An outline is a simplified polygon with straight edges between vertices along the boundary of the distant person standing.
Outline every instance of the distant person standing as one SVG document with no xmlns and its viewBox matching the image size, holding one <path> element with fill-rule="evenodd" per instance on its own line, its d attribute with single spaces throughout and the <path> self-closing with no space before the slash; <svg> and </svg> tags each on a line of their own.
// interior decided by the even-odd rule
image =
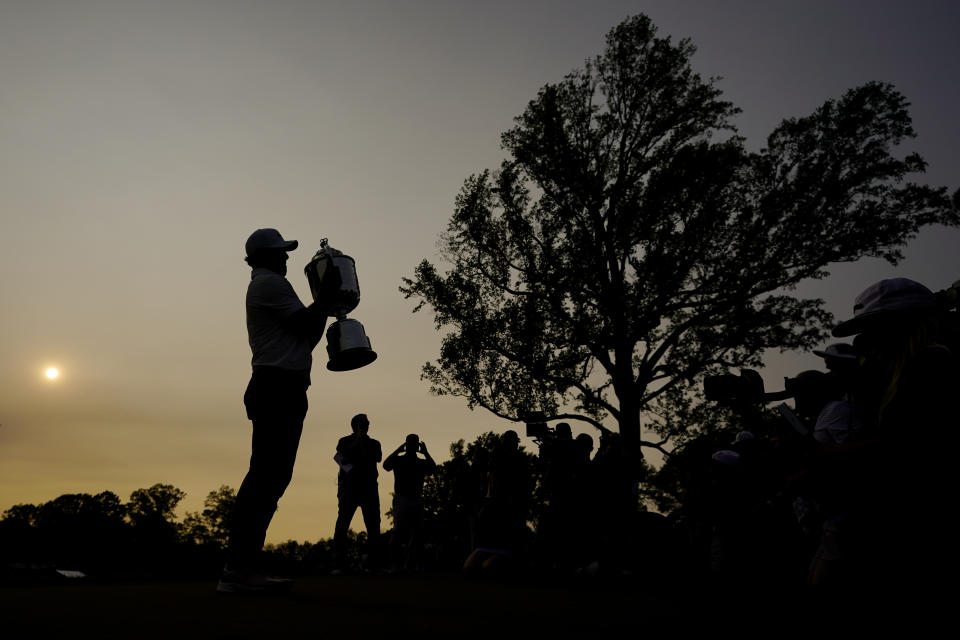
<svg viewBox="0 0 960 640">
<path fill-rule="evenodd" d="M 491 454 L 487 482 L 486 496 L 478 518 L 477 545 L 465 561 L 463 568 L 467 574 L 482 574 L 509 571 L 519 566 L 521 549 L 525 546 L 528 530 L 526 524 L 534 483 L 527 455 L 519 448 L 519 436 L 514 430 L 507 430 L 497 441 Z"/>
<path fill-rule="evenodd" d="M 347 532 L 357 508 L 361 510 L 368 537 L 368 555 L 374 563 L 380 531 L 380 512 L 377 465 L 382 459 L 381 444 L 368 436 L 370 422 L 365 414 L 357 414 L 351 420 L 352 434 L 338 440 L 335 459 L 340 466 L 338 477 L 338 516 L 335 527 L 334 543 L 335 571 L 341 573 L 347 568 L 345 554 Z"/>
<path fill-rule="evenodd" d="M 395 568 L 415 569 L 421 541 L 420 536 L 423 518 L 423 489 L 425 478 L 436 469 L 436 464 L 417 434 L 411 434 L 406 437 L 405 442 L 384 460 L 383 467 L 386 471 L 393 471 L 395 480 L 393 505 L 394 521 L 394 529 L 391 541 L 391 552 Z M 406 545 L 407 549 L 402 563 L 398 562 L 399 552 L 402 545 Z M 424 458 L 418 457 L 418 453 L 423 454 Z"/>
<path fill-rule="evenodd" d="M 290 581 L 266 576 L 255 565 L 263 545 L 267 529 L 280 499 L 291 479 L 306 411 L 313 349 L 323 335 L 330 305 L 341 283 L 335 269 L 323 283 L 323 293 L 316 302 L 305 308 L 286 278 L 288 253 L 298 247 L 297 241 L 284 239 L 276 229 L 258 229 L 250 235 L 245 245 L 246 259 L 252 270 L 246 297 L 246 319 L 252 358 L 252 375 L 244 396 L 246 411 L 253 427 L 250 466 L 238 492 L 230 529 L 227 562 L 217 588 L 222 592 L 249 592 L 272 591 L 290 586 Z"/>
</svg>

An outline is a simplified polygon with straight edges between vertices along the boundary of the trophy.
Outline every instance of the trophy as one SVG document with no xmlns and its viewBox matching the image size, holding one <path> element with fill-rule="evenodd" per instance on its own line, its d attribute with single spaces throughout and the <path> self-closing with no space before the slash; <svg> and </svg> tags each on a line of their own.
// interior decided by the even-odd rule
<svg viewBox="0 0 960 640">
<path fill-rule="evenodd" d="M 328 360 L 327 369 L 331 371 L 348 371 L 360 368 L 374 361 L 377 357 L 361 323 L 356 320 L 349 319 L 345 316 L 359 305 L 360 295 L 354 259 L 328 245 L 328 241 L 325 237 L 321 242 L 321 247 L 306 266 L 304 271 L 309 283 L 313 298 L 316 302 L 321 291 L 321 286 L 328 269 L 338 269 L 341 280 L 341 284 L 327 314 L 337 319 L 326 331 Z"/>
</svg>

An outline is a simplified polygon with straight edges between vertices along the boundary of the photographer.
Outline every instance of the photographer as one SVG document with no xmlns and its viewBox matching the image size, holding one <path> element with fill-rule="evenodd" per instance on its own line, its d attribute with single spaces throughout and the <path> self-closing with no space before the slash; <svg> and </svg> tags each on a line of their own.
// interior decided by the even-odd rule
<svg viewBox="0 0 960 640">
<path fill-rule="evenodd" d="M 725 375 L 706 378 L 704 385 L 706 398 L 733 410 L 731 427 L 741 429 L 731 441 L 716 444 L 722 446 L 712 454 L 707 468 L 698 470 L 695 503 L 691 532 L 700 546 L 699 552 L 708 556 L 713 575 L 725 583 L 743 586 L 758 583 L 788 585 L 800 584 L 809 558 L 807 546 L 794 519 L 794 498 L 804 495 L 806 489 L 796 483 L 804 474 L 813 444 L 809 434 L 817 415 L 831 396 L 825 373 L 808 370 L 785 380 L 785 391 L 765 393 L 762 379 L 754 370 L 742 370 L 741 376 Z M 778 408 L 785 421 L 764 412 L 764 406 L 768 401 L 794 399 L 793 410 L 784 404 Z"/>
<path fill-rule="evenodd" d="M 576 489 L 574 469 L 575 463 L 575 451 L 571 428 L 568 423 L 560 422 L 552 432 L 548 427 L 540 430 L 537 441 L 540 446 L 540 467 L 542 471 L 542 496 L 545 502 L 536 531 L 536 551 L 539 563 L 549 568 L 563 568 L 569 555 L 566 550 L 575 542 L 571 537 L 576 516 L 574 500 Z"/>
<path fill-rule="evenodd" d="M 394 473 L 395 483 L 393 503 L 394 529 L 391 541 L 391 555 L 394 569 L 414 570 L 418 559 L 423 518 L 423 500 L 422 496 L 425 477 L 435 471 L 436 464 L 428 452 L 425 443 L 421 442 L 417 434 L 411 434 L 406 437 L 406 441 L 384 460 L 383 469 Z M 406 552 L 402 563 L 398 561 L 400 549 L 406 545 Z M 418 453 L 422 454 L 424 458 L 418 458 Z"/>
</svg>

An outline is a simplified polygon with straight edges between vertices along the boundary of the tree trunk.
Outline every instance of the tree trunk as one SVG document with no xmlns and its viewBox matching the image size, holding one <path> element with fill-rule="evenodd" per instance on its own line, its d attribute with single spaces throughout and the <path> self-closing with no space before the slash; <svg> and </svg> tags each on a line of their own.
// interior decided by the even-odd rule
<svg viewBox="0 0 960 640">
<path fill-rule="evenodd" d="M 619 424 L 619 430 L 625 444 L 630 451 L 641 457 L 643 456 L 640 444 L 641 439 L 640 418 L 640 413 L 639 406 L 633 393 L 629 392 L 620 398 L 619 407 L 620 411 Z"/>
</svg>

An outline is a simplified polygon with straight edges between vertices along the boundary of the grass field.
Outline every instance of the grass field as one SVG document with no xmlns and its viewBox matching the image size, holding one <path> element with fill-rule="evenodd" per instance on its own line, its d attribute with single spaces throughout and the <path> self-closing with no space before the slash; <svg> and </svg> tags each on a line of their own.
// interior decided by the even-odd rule
<svg viewBox="0 0 960 640">
<path fill-rule="evenodd" d="M 683 617 L 676 604 L 648 595 L 625 583 L 527 581 L 520 583 L 470 581 L 458 575 L 439 574 L 412 576 L 350 576 L 299 579 L 290 593 L 265 596 L 217 594 L 213 582 L 110 584 L 72 583 L 40 586 L 0 588 L 3 637 L 180 638 L 264 638 L 293 633 L 310 637 L 374 637 L 397 630 L 432 635 L 503 637 L 544 633 L 564 636 L 615 629 L 639 631 L 653 620 Z"/>
</svg>

